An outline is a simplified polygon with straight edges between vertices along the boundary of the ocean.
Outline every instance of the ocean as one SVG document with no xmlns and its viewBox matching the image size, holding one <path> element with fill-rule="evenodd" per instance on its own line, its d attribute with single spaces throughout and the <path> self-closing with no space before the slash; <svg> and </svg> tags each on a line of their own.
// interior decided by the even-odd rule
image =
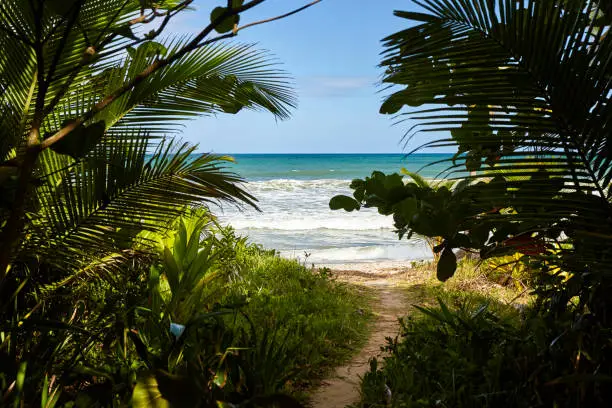
<svg viewBox="0 0 612 408">
<path fill-rule="evenodd" d="M 247 235 L 250 241 L 258 243 L 267 248 L 278 250 L 282 256 L 299 259 L 305 263 L 326 264 L 355 263 L 389 261 L 404 261 L 431 258 L 431 253 L 422 240 L 416 239 L 399 241 L 393 230 L 392 218 L 379 215 L 374 209 L 363 209 L 358 212 L 330 211 L 328 204 L 330 199 L 337 194 L 351 195 L 352 191 L 349 187 L 351 179 L 369 176 L 375 169 L 386 173 L 399 172 L 403 166 L 411 171 L 417 171 L 425 165 L 451 157 L 446 154 L 417 154 L 407 157 L 401 154 L 236 154 L 232 170 L 247 180 L 246 189 L 257 198 L 261 213 L 249 208 L 243 209 L 227 206 L 215 210 L 221 222 L 232 225 L 240 235 Z M 429 178 L 435 178 L 449 164 L 435 164 L 422 170 L 420 174 Z"/>
</svg>

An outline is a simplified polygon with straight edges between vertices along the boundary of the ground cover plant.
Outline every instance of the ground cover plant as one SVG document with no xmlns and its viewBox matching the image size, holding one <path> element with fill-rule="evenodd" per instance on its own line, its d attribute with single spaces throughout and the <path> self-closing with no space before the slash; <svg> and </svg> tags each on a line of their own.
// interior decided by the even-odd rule
<svg viewBox="0 0 612 408">
<path fill-rule="evenodd" d="M 208 212 L 197 210 L 177 219 L 166 233 L 141 232 L 132 248 L 148 248 L 152 241 L 156 249 L 133 259 L 120 276 L 95 280 L 76 280 L 69 285 L 45 287 L 46 320 L 35 320 L 36 325 L 50 325 L 46 332 L 37 328 L 34 339 L 27 340 L 21 336 L 3 342 L 20 353 L 20 367 L 13 363 L 9 353 L 3 353 L 4 363 L 2 374 L 7 402 L 12 402 L 10 380 L 25 366 L 18 396 L 26 406 L 41 403 L 45 406 L 167 406 L 214 406 L 222 401 L 243 406 L 296 406 L 308 388 L 361 344 L 366 335 L 368 319 L 368 296 L 292 260 L 282 259 L 273 251 L 266 250 L 235 235 L 231 228 L 218 226 Z M 20 340 L 26 342 L 27 348 L 15 343 Z M 40 397 L 42 386 L 47 393 Z"/>
<path fill-rule="evenodd" d="M 541 351 L 546 348 L 546 337 L 536 317 L 529 325 L 522 325 L 517 315 L 518 311 L 506 305 L 497 305 L 495 312 L 490 310 L 490 304 L 482 303 L 482 296 L 471 299 L 464 291 L 459 302 L 446 306 L 450 296 L 444 301 L 440 299 L 438 306 L 418 307 L 419 311 L 402 320 L 402 329 L 399 339 L 391 342 L 385 347 L 389 354 L 383 361 L 371 360 L 371 370 L 364 376 L 361 388 L 362 396 L 361 407 L 417 407 L 440 406 L 466 407 L 511 406 L 537 406 L 543 404 L 536 391 L 528 388 L 533 384 L 528 380 L 531 373 L 547 364 L 542 358 Z"/>
<path fill-rule="evenodd" d="M 292 371 L 290 388 L 299 394 L 307 394 L 311 385 L 349 357 L 366 339 L 371 317 L 368 312 L 370 299 L 367 289 L 354 287 L 334 280 L 325 270 L 319 271 L 295 261 L 282 258 L 270 251 L 266 251 L 254 245 L 240 243 L 235 253 L 240 277 L 227 287 L 223 301 L 228 304 L 246 302 L 246 306 L 242 310 L 249 319 L 237 321 L 243 327 L 249 328 L 252 321 L 258 336 L 273 336 L 287 351 L 283 358 L 290 359 L 290 364 L 281 359 L 269 358 L 270 369 Z M 260 372 L 260 378 L 273 377 Z"/>
</svg>

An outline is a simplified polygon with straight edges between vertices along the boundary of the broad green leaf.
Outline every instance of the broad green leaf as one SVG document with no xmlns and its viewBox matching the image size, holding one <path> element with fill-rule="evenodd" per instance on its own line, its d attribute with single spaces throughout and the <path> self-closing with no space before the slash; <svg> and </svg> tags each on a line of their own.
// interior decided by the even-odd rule
<svg viewBox="0 0 612 408">
<path fill-rule="evenodd" d="M 414 197 L 410 197 L 403 200 L 394 206 L 395 212 L 400 214 L 404 220 L 410 221 L 418 209 L 418 205 L 417 201 Z"/>
<path fill-rule="evenodd" d="M 400 97 L 396 93 L 385 100 L 381 106 L 380 111 L 381 114 L 394 114 L 400 111 L 404 104 Z"/>
<path fill-rule="evenodd" d="M 176 295 L 179 289 L 180 285 L 180 269 L 176 262 L 173 254 L 169 248 L 164 248 L 164 257 L 165 273 L 173 295 Z"/>
<path fill-rule="evenodd" d="M 149 376 L 137 382 L 133 392 L 132 405 L 135 408 L 170 408 L 170 403 L 164 398 L 159 390 L 157 379 L 153 376 Z"/>
<path fill-rule="evenodd" d="M 212 254 L 213 252 L 214 241 L 210 238 L 203 247 L 198 246 L 199 252 L 195 251 L 197 252 L 193 255 L 195 259 L 192 265 L 196 267 L 199 275 L 200 273 L 200 269 L 204 268 L 205 265 L 208 260 L 214 258 L 216 254 Z"/>
<path fill-rule="evenodd" d="M 122 25 L 113 29 L 110 31 L 116 34 L 130 39 L 137 40 L 138 38 L 133 32 L 130 25 Z"/>
<path fill-rule="evenodd" d="M 20 394 L 23 392 L 24 384 L 26 379 L 27 365 L 27 361 L 24 361 L 20 363 L 15 382 L 15 386 L 18 393 Z"/>
<path fill-rule="evenodd" d="M 200 398 L 198 389 L 189 378 L 170 374 L 161 370 L 157 370 L 154 375 L 149 375 L 138 381 L 133 393 L 132 403 L 134 408 L 185 408 L 199 406 Z"/>
<path fill-rule="evenodd" d="M 215 30 L 220 33 L 223 34 L 233 30 L 234 26 L 239 23 L 240 19 L 240 15 L 231 15 L 233 16 L 227 17 L 215 26 Z M 216 7 L 211 13 L 210 18 L 212 24 L 221 17 L 225 13 L 229 10 L 224 7 Z"/>
<path fill-rule="evenodd" d="M 219 105 L 220 107 L 223 111 L 224 112 L 228 114 L 236 114 L 240 112 L 244 107 L 244 105 L 239 102 L 233 102 L 235 103 L 231 103 L 221 104 Z"/>
<path fill-rule="evenodd" d="M 438 262 L 437 269 L 437 279 L 444 282 L 453 276 L 456 270 L 457 266 L 457 260 L 455 255 L 451 248 L 446 247 L 443 251 Z"/>
<path fill-rule="evenodd" d="M 141 55 L 146 58 L 158 56 L 165 56 L 168 51 L 166 47 L 162 44 L 154 41 L 145 41 L 134 51 L 138 54 L 135 55 Z M 130 52 L 130 50 L 127 51 Z"/>
<path fill-rule="evenodd" d="M 95 147 L 97 143 L 101 140 L 106 130 L 106 126 L 104 121 L 100 121 L 88 126 L 80 126 L 52 145 L 51 149 L 58 153 L 69 155 L 75 159 L 79 159 L 83 157 Z"/>
<path fill-rule="evenodd" d="M 343 209 L 346 211 L 351 212 L 360 209 L 360 205 L 354 198 L 344 195 L 337 195 L 331 199 L 329 205 L 330 209 L 335 210 Z"/>
<path fill-rule="evenodd" d="M 178 260 L 177 263 L 178 264 L 185 266 L 182 261 L 185 257 L 186 250 L 188 237 L 187 236 L 186 226 L 182 220 L 179 226 L 177 234 L 175 235 L 173 247 L 173 255 L 176 260 Z"/>
<path fill-rule="evenodd" d="M 401 168 L 401 173 L 410 177 L 419 187 L 426 188 L 430 187 L 429 183 L 421 176 L 417 173 L 409 171 L 405 168 Z"/>
</svg>

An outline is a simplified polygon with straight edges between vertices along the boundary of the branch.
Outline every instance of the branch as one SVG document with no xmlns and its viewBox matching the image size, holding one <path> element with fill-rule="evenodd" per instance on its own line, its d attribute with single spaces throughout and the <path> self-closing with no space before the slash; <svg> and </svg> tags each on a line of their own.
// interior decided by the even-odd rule
<svg viewBox="0 0 612 408">
<path fill-rule="evenodd" d="M 60 101 L 68 90 L 83 67 L 90 63 L 92 55 L 88 52 L 91 48 L 95 53 L 97 49 L 101 50 L 115 39 L 118 34 L 113 34 L 104 39 L 101 43 L 88 48 L 79 62 L 68 76 L 65 82 L 60 88 L 59 92 L 55 96 L 46 108 L 44 112 L 44 116 L 48 115 Z M 171 18 L 175 14 L 190 4 L 195 0 L 185 0 L 164 14 L 165 18 L 160 27 L 156 30 L 154 35 L 149 37 L 147 40 L 150 40 L 158 36 L 165 28 Z M 110 26 L 118 17 L 120 13 L 129 2 L 128 0 L 109 22 L 106 26 L 104 31 L 108 30 Z M 115 49 L 115 52 L 131 47 L 145 41 L 144 39 L 140 39 L 119 49 Z M 146 23 L 152 21 L 154 17 L 149 20 L 137 18 L 132 20 L 128 23 L 131 26 L 144 21 Z M 101 40 L 102 32 L 96 40 L 96 43 Z M 173 10 L 176 13 L 172 14 Z M 145 17 L 144 14 L 140 16 Z M 157 15 L 162 13 L 157 13 Z"/>
<path fill-rule="evenodd" d="M 91 109 L 86 113 L 58 131 L 50 137 L 42 141 L 40 146 L 41 150 L 48 148 L 88 120 L 92 118 L 120 97 L 131 90 L 150 76 L 161 69 L 180 59 L 188 53 L 211 43 L 236 36 L 238 31 L 250 27 L 281 19 L 297 13 L 322 1 L 323 0 L 316 0 L 302 7 L 288 13 L 268 19 L 251 23 L 240 28 L 235 28 L 233 32 L 202 42 L 221 22 L 230 17 L 248 10 L 264 2 L 266 0 L 253 0 L 241 6 L 234 8 L 229 8 L 203 30 L 191 41 L 185 46 L 167 59 L 160 59 L 154 62 L 146 68 L 139 74 L 99 102 Z M 192 1 L 187 1 L 183 3 L 189 3 Z"/>
<path fill-rule="evenodd" d="M 236 35 L 240 31 L 250 27 L 267 23 L 278 20 L 283 19 L 292 15 L 296 14 L 321 2 L 323 0 L 315 0 L 310 3 L 303 6 L 299 8 L 285 14 L 270 18 L 250 23 L 240 27 L 236 27 L 233 31 Z"/>
<path fill-rule="evenodd" d="M 321 2 L 323 0 L 316 0 L 304 6 L 294 10 L 288 13 L 274 17 L 250 23 L 240 27 L 236 26 L 231 33 L 222 35 L 211 39 L 199 44 L 196 48 L 200 48 L 215 42 L 225 39 L 231 38 L 236 36 L 238 32 L 244 29 L 255 26 L 278 20 L 288 17 L 292 15 L 300 12 Z"/>
</svg>

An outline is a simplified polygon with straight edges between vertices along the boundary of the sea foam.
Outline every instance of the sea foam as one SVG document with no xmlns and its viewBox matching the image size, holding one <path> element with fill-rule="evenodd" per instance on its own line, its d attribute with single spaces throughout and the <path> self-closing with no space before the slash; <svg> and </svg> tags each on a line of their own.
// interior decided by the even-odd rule
<svg viewBox="0 0 612 408">
<path fill-rule="evenodd" d="M 320 263 L 369 262 L 383 260 L 399 260 L 422 259 L 431 256 L 424 243 L 417 240 L 409 241 L 399 241 L 394 231 L 392 218 L 380 215 L 375 209 L 364 208 L 356 212 L 332 211 L 329 207 L 329 199 L 338 194 L 352 195 L 350 180 L 328 179 L 301 180 L 286 178 L 268 180 L 248 182 L 244 187 L 257 198 L 261 212 L 248 208 L 240 210 L 232 207 L 225 209 L 220 217 L 222 222 L 231 224 L 239 233 L 250 237 L 251 241 L 276 249 L 285 257 L 305 259 L 309 262 Z"/>
</svg>

